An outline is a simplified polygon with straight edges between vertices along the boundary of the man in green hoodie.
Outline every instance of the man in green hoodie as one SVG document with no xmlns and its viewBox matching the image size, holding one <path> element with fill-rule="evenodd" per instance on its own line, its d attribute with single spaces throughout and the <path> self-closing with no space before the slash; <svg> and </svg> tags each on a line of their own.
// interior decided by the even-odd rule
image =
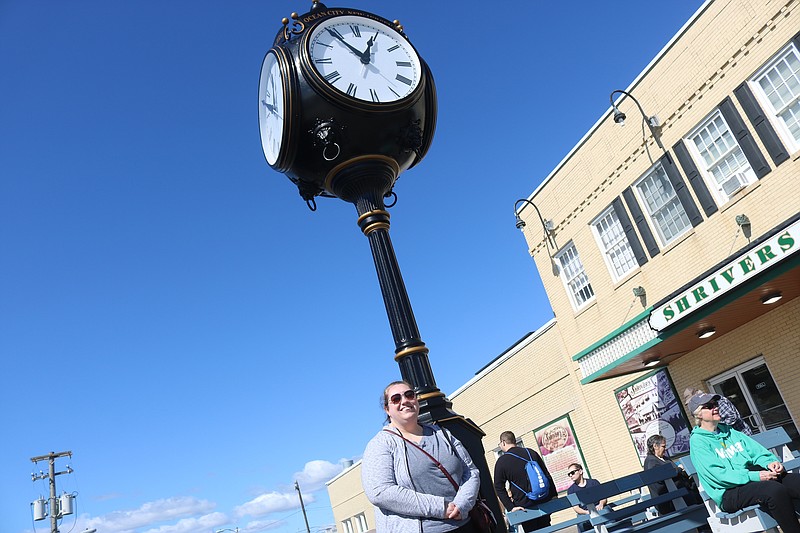
<svg viewBox="0 0 800 533">
<path fill-rule="evenodd" d="M 800 524 L 794 510 L 794 503 L 800 503 L 800 475 L 788 473 L 775 455 L 746 435 L 720 422 L 721 418 L 718 405 L 719 395 L 701 393 L 690 398 L 687 405 L 697 423 L 690 436 L 690 455 L 703 489 L 725 512 L 735 512 L 750 505 L 761 505 L 764 511 L 774 518 L 784 533 L 800 533 Z"/>
</svg>

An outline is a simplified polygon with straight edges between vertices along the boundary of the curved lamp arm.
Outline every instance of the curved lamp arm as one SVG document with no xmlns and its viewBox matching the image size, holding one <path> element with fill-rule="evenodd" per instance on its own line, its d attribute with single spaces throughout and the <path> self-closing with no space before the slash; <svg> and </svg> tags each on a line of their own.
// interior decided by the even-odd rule
<svg viewBox="0 0 800 533">
<path fill-rule="evenodd" d="M 548 246 L 552 245 L 555 250 L 555 244 L 552 240 L 552 221 L 549 226 L 542 216 L 537 206 L 529 200 L 524 198 L 516 201 L 514 208 L 516 220 L 516 227 L 521 230 L 527 225 L 518 214 L 519 205 L 522 203 L 532 206 L 535 210 L 541 223 Z"/>
<path fill-rule="evenodd" d="M 631 93 L 621 90 L 614 90 L 610 95 L 610 102 L 614 111 L 613 119 L 615 123 L 623 124 L 627 116 L 622 112 L 621 112 L 614 101 L 614 94 L 621 94 L 624 96 L 619 100 L 620 104 L 625 97 L 629 97 L 634 101 L 642 115 L 650 131 L 658 146 L 665 152 L 667 152 L 660 139 L 660 134 L 658 130 L 660 125 L 656 116 L 648 116 L 637 99 Z"/>
</svg>

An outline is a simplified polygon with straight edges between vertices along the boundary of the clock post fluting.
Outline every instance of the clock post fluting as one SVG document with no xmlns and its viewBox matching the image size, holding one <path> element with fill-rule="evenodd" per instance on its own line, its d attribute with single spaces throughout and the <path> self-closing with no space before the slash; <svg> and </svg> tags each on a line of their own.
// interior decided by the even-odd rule
<svg viewBox="0 0 800 533">
<path fill-rule="evenodd" d="M 400 25 L 368 12 L 347 8 L 330 8 L 316 0 L 308 13 L 286 18 L 263 62 L 259 84 L 259 121 L 264 154 L 269 166 L 288 176 L 312 210 L 316 210 L 316 197 L 335 197 L 356 205 L 357 223 L 369 242 L 395 346 L 395 356 L 402 378 L 414 385 L 420 399 L 420 420 L 444 425 L 464 444 L 481 473 L 481 492 L 499 520 L 500 515 L 481 439 L 485 435 L 474 422 L 452 411 L 452 404 L 436 385 L 426 346 L 422 340 L 390 238 L 390 216 L 383 199 L 391 196 L 398 176 L 421 161 L 430 147 L 436 124 L 437 104 L 435 86 L 430 69 L 411 44 Z M 506 530 L 501 519 L 497 531 Z"/>
</svg>

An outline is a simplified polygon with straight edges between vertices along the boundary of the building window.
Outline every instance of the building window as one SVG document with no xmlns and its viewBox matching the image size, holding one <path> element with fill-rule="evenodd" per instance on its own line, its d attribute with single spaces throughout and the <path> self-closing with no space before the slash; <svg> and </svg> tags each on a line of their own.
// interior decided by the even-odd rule
<svg viewBox="0 0 800 533">
<path fill-rule="evenodd" d="M 644 176 L 634 185 L 640 201 L 644 206 L 650 221 L 660 239 L 662 245 L 668 244 L 691 228 L 691 223 L 665 171 L 663 165 L 659 162 Z"/>
<path fill-rule="evenodd" d="M 750 85 L 762 105 L 768 113 L 779 134 L 789 146 L 792 153 L 800 148 L 800 54 L 793 43 L 786 47 L 751 80 Z"/>
<path fill-rule="evenodd" d="M 565 248 L 556 255 L 556 259 L 559 263 L 561 276 L 574 307 L 577 310 L 581 308 L 594 297 L 594 293 L 578 254 L 577 250 L 573 243 L 569 243 Z"/>
<path fill-rule="evenodd" d="M 364 513 L 356 515 L 355 520 L 356 520 L 357 528 L 358 533 L 367 533 L 368 529 L 366 518 Z"/>
<path fill-rule="evenodd" d="M 352 524 L 351 519 L 347 519 L 342 521 L 342 526 L 343 533 L 354 533 Z"/>
<path fill-rule="evenodd" d="M 611 206 L 591 224 L 599 246 L 603 253 L 608 268 L 615 282 L 621 279 L 628 273 L 638 267 L 638 263 L 616 212 Z"/>
<path fill-rule="evenodd" d="M 688 136 L 689 144 L 698 163 L 699 169 L 720 205 L 726 203 L 738 190 L 755 181 L 757 178 L 745 154 L 727 124 L 719 109 L 718 109 Z"/>
</svg>

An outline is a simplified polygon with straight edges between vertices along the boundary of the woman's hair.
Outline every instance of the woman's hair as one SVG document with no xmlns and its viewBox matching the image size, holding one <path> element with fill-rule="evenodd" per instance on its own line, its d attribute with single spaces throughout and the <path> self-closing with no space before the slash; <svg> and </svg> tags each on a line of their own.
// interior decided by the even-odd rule
<svg viewBox="0 0 800 533">
<path fill-rule="evenodd" d="M 654 434 L 648 438 L 646 443 L 647 447 L 648 454 L 655 455 L 654 449 L 656 445 L 658 445 L 662 443 L 666 443 L 666 438 L 659 434 Z"/>
<path fill-rule="evenodd" d="M 572 463 L 568 466 L 567 471 L 569 471 L 573 469 L 573 468 L 583 470 L 583 466 L 581 464 L 577 463 Z"/>
<path fill-rule="evenodd" d="M 390 388 L 396 385 L 402 384 L 406 385 L 413 390 L 414 388 L 411 384 L 404 380 L 398 380 L 390 383 L 385 387 L 381 396 L 380 401 L 381 410 L 385 412 L 385 411 L 388 406 L 388 399 L 387 395 Z M 391 420 L 387 413 L 385 420 L 387 423 Z"/>
</svg>

